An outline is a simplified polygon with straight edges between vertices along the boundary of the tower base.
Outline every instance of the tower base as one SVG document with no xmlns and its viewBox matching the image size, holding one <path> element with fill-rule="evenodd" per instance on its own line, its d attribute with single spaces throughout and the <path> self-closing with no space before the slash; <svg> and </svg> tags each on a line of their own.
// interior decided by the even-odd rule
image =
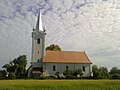
<svg viewBox="0 0 120 90">
<path fill-rule="evenodd" d="M 40 77 L 43 73 L 43 64 L 39 62 L 31 62 L 31 65 L 28 69 L 28 75 L 27 76 L 28 78 L 33 77 Z"/>
</svg>

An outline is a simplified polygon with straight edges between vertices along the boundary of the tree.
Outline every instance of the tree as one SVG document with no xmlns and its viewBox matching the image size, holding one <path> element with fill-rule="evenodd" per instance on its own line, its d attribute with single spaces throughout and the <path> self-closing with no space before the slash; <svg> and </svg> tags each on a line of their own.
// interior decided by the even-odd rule
<svg viewBox="0 0 120 90">
<path fill-rule="evenodd" d="M 18 65 L 18 67 L 16 73 L 17 78 L 20 78 L 25 77 L 27 71 L 26 70 L 27 60 L 25 59 L 27 59 L 26 55 L 21 55 L 23 56 L 19 56 L 19 57 L 14 59 L 13 61 L 14 65 Z"/>
<path fill-rule="evenodd" d="M 16 60 L 16 57 L 13 61 L 14 64 L 17 64 L 21 66 L 26 67 L 27 62 L 26 58 L 27 60 L 27 56 L 26 55 L 22 55 L 18 57 Z"/>
<path fill-rule="evenodd" d="M 5 79 L 6 78 L 7 72 L 4 70 L 0 70 L 0 79 Z"/>
<path fill-rule="evenodd" d="M 119 69 L 117 67 L 113 67 L 110 71 L 109 74 L 112 74 L 110 75 L 115 74 L 120 74 Z"/>
<path fill-rule="evenodd" d="M 106 67 L 102 67 L 98 68 L 97 65 L 93 65 L 92 67 L 93 77 L 95 79 L 105 79 L 109 78 L 109 73 L 107 68 Z"/>
<path fill-rule="evenodd" d="M 101 67 L 100 66 L 99 71 L 101 75 L 101 78 L 104 79 L 110 78 L 109 77 L 109 73 L 107 68 L 105 67 Z"/>
<path fill-rule="evenodd" d="M 27 62 L 26 58 L 27 59 L 26 55 L 22 55 L 20 56 L 17 58 L 16 58 L 12 61 L 7 64 L 6 64 L 1 68 L 5 68 L 8 75 L 8 78 L 12 79 L 15 78 L 22 78 L 26 76 L 26 71 L 27 73 L 26 68 Z"/>
<path fill-rule="evenodd" d="M 113 67 L 110 71 L 109 73 L 112 79 L 120 79 L 120 69 L 116 68 L 118 67 Z"/>
<path fill-rule="evenodd" d="M 63 75 L 67 78 L 71 78 L 72 76 L 72 71 L 68 69 L 66 69 L 63 73 Z"/>
<path fill-rule="evenodd" d="M 79 70 L 73 70 L 73 76 L 76 76 L 76 78 L 78 74 L 79 75 L 81 76 L 83 74 L 81 69 L 77 69 Z"/>
<path fill-rule="evenodd" d="M 98 68 L 97 65 L 94 65 L 92 66 L 93 78 L 98 79 L 100 77 L 100 73 Z"/>
<path fill-rule="evenodd" d="M 46 50 L 59 51 L 61 51 L 61 49 L 58 45 L 52 44 L 50 46 L 46 47 Z"/>
<path fill-rule="evenodd" d="M 15 74 L 17 69 L 17 65 L 15 65 L 11 62 L 8 62 L 10 63 L 3 65 L 5 66 L 1 67 L 6 69 L 5 72 L 6 70 L 6 75 L 4 75 L 8 78 L 12 79 L 16 78 L 16 75 Z"/>
<path fill-rule="evenodd" d="M 22 78 L 26 76 L 26 71 L 27 73 L 26 68 L 27 62 L 26 58 L 27 59 L 26 55 L 21 55 L 23 56 L 20 56 L 16 59 L 13 60 L 14 65 L 18 65 L 18 67 L 16 73 L 17 78 Z"/>
</svg>

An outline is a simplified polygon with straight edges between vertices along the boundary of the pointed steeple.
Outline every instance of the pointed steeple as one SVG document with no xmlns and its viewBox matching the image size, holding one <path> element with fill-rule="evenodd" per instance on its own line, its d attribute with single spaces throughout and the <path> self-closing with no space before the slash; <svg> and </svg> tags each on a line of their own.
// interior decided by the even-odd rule
<svg viewBox="0 0 120 90">
<path fill-rule="evenodd" d="M 38 32 L 39 30 L 43 31 L 42 20 L 41 12 L 39 11 L 38 17 L 36 25 L 36 28 L 35 28 Z"/>
</svg>

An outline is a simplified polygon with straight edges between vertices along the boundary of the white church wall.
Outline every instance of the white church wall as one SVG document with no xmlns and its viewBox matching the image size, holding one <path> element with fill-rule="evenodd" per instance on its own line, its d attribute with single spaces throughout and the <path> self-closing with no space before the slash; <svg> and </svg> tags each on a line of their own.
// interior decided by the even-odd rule
<svg viewBox="0 0 120 90">
<path fill-rule="evenodd" d="M 44 71 L 45 70 L 50 74 L 48 75 L 53 75 L 57 72 L 62 73 L 61 68 L 61 64 L 53 63 L 45 63 L 43 69 L 44 67 Z M 54 71 L 53 69 L 53 65 L 54 66 L 56 67 Z"/>
<path fill-rule="evenodd" d="M 83 75 L 84 76 L 90 76 L 91 71 L 90 68 L 90 64 L 76 64 L 62 63 L 45 63 L 43 69 L 44 67 L 44 71 L 45 70 L 50 74 L 48 75 L 53 75 L 57 72 L 59 72 L 61 74 L 66 70 L 66 66 L 68 66 L 69 70 L 75 70 L 79 69 L 83 70 L 83 65 L 85 67 L 85 71 Z M 55 66 L 55 70 L 53 70 L 53 66 Z"/>
<path fill-rule="evenodd" d="M 43 67 L 43 64 L 41 63 L 35 62 L 31 62 L 31 65 L 34 67 Z"/>
<path fill-rule="evenodd" d="M 75 64 L 75 69 L 81 69 L 83 72 L 84 73 L 83 76 L 90 76 L 91 70 L 90 64 Z M 85 67 L 85 71 L 83 71 L 83 65 Z"/>
</svg>

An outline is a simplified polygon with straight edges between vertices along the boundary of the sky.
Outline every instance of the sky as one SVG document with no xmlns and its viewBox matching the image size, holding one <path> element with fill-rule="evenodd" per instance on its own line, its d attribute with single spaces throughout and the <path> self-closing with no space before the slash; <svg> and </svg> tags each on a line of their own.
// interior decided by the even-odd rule
<svg viewBox="0 0 120 90">
<path fill-rule="evenodd" d="M 42 14 L 43 26 L 45 26 L 47 35 L 46 36 L 46 47 L 50 45 L 51 44 L 56 44 L 60 46 L 64 51 L 73 51 L 86 52 L 89 58 L 92 62 L 92 63 L 97 65 L 100 67 L 106 67 L 109 69 L 113 68 L 111 67 L 116 67 L 120 68 L 120 0 L 0 0 L 0 67 L 1 69 L 4 64 L 8 63 L 19 56 L 20 55 L 27 55 L 28 63 L 27 67 L 29 67 L 31 59 L 32 42 L 31 31 L 32 33 L 32 28 L 35 27 L 39 10 L 40 9 Z"/>
</svg>

